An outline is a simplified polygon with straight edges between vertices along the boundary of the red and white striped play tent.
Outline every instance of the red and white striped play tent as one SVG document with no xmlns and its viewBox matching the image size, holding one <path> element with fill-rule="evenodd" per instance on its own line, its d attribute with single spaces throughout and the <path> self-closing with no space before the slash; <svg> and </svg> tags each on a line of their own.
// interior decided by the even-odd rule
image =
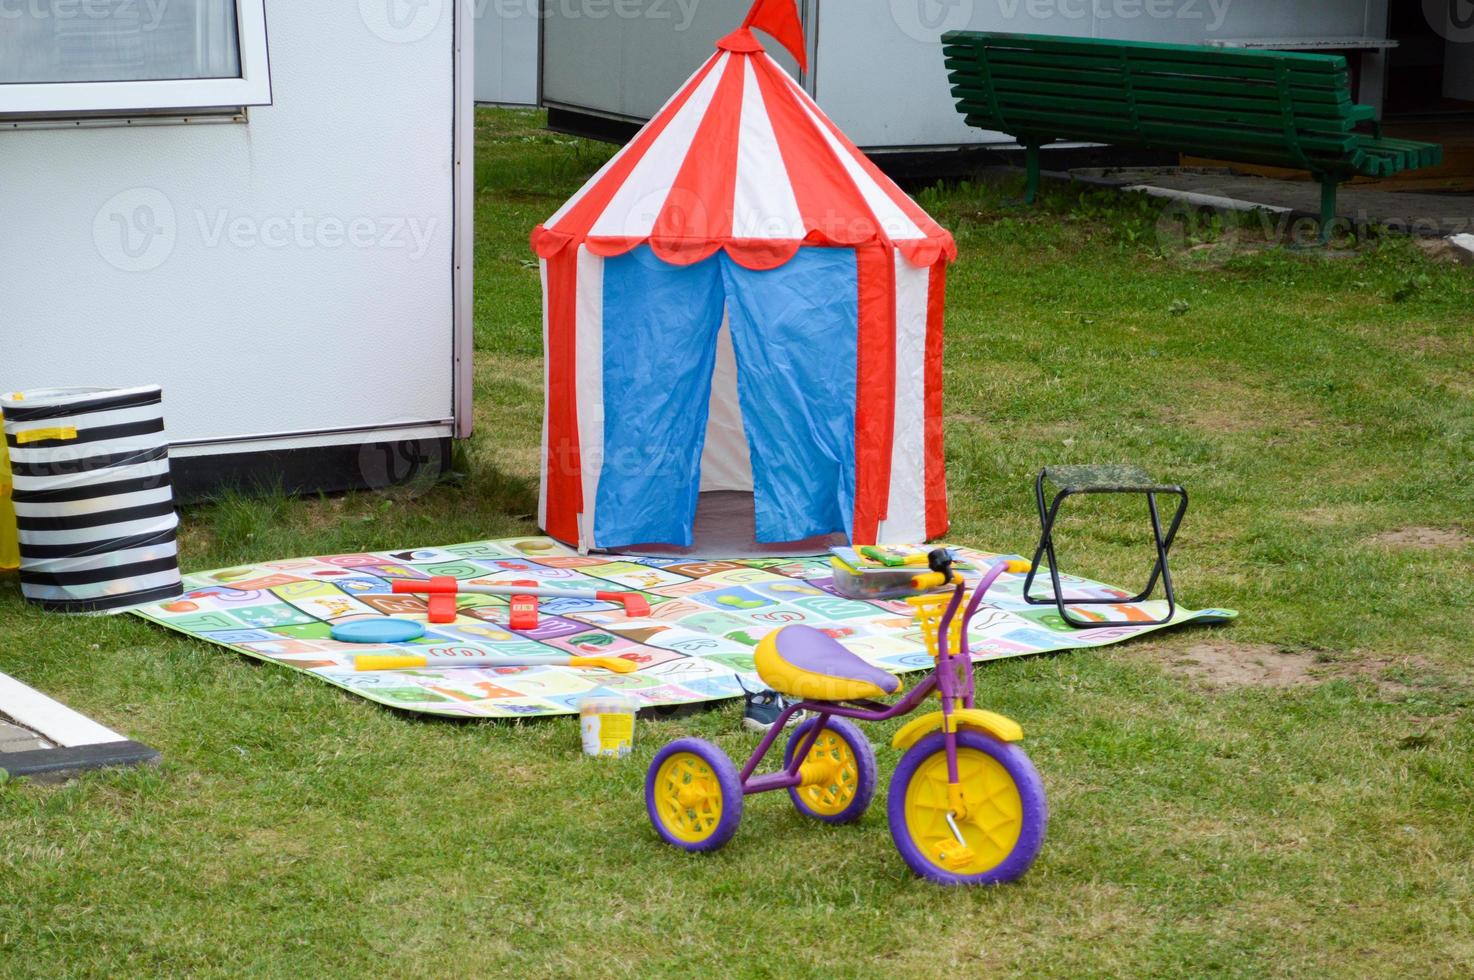
<svg viewBox="0 0 1474 980">
<path fill-rule="evenodd" d="M 756 543 L 770 544 L 838 534 L 857 544 L 917 542 L 944 534 L 948 525 L 943 456 L 942 375 L 944 287 L 947 264 L 957 256 L 953 239 L 843 135 L 802 88 L 763 49 L 751 30 L 758 27 L 782 41 L 802 64 L 805 47 L 792 0 L 758 0 L 744 26 L 718 43 L 716 52 L 625 147 L 531 237 L 543 273 L 546 389 L 540 522 L 550 535 L 580 547 L 612 549 L 648 543 L 690 546 L 698 503 L 705 490 L 751 492 Z"/>
</svg>

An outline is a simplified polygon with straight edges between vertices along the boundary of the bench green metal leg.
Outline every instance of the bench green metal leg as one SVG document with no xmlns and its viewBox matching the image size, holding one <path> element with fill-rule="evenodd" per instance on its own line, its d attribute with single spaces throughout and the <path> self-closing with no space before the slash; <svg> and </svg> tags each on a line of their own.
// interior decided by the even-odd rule
<svg viewBox="0 0 1474 980">
<path fill-rule="evenodd" d="M 1320 243 L 1324 245 L 1330 242 L 1332 233 L 1337 217 L 1337 202 L 1338 182 L 1332 178 L 1323 178 L 1321 184 L 1321 218 Z"/>
<path fill-rule="evenodd" d="M 1036 145 L 1028 145 L 1026 149 L 1026 165 L 1027 169 L 1025 193 L 1025 203 L 1032 204 L 1036 202 L 1040 184 L 1040 147 Z"/>
</svg>

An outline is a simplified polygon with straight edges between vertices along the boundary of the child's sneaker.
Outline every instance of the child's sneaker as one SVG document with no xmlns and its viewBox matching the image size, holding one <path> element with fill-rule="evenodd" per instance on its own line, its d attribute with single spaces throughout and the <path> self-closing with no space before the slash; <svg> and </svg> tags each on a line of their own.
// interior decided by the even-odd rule
<svg viewBox="0 0 1474 980">
<path fill-rule="evenodd" d="M 753 692 L 743 685 L 745 704 L 742 724 L 744 729 L 759 734 L 766 734 L 788 705 L 787 701 L 775 691 L 768 689 Z M 805 712 L 794 712 L 785 727 L 791 727 L 801 720 Z"/>
</svg>

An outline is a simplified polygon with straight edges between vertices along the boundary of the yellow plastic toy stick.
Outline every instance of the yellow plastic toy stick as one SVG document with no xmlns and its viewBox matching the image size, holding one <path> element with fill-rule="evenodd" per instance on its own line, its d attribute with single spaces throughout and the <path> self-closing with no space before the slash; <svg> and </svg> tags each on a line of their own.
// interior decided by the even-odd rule
<svg viewBox="0 0 1474 980">
<path fill-rule="evenodd" d="M 912 576 L 912 588 L 919 592 L 925 592 L 945 586 L 950 580 L 948 576 L 939 572 L 926 572 Z"/>
<path fill-rule="evenodd" d="M 941 587 L 950 583 L 952 579 L 940 572 L 932 571 L 912 576 L 912 588 L 919 592 L 927 592 Z M 1033 567 L 1029 561 L 1018 559 L 1008 559 L 1004 562 L 1006 574 L 1025 574 Z"/>
<path fill-rule="evenodd" d="M 499 667 L 566 666 L 603 669 L 617 673 L 631 673 L 639 668 L 634 662 L 617 657 L 584 657 L 553 655 L 516 657 L 464 656 L 452 653 L 426 653 L 422 654 L 365 654 L 354 657 L 355 670 L 359 672 L 406 669 L 458 667 Z"/>
</svg>

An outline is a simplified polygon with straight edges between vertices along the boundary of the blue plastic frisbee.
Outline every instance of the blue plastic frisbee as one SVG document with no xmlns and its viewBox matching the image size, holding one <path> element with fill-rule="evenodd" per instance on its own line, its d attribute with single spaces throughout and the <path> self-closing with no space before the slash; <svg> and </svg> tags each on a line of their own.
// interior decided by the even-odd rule
<svg viewBox="0 0 1474 980">
<path fill-rule="evenodd" d="M 423 625 L 413 621 L 389 618 L 352 621 L 334 626 L 330 632 L 332 639 L 342 642 L 361 644 L 387 644 L 408 642 L 422 638 L 427 633 Z"/>
</svg>

